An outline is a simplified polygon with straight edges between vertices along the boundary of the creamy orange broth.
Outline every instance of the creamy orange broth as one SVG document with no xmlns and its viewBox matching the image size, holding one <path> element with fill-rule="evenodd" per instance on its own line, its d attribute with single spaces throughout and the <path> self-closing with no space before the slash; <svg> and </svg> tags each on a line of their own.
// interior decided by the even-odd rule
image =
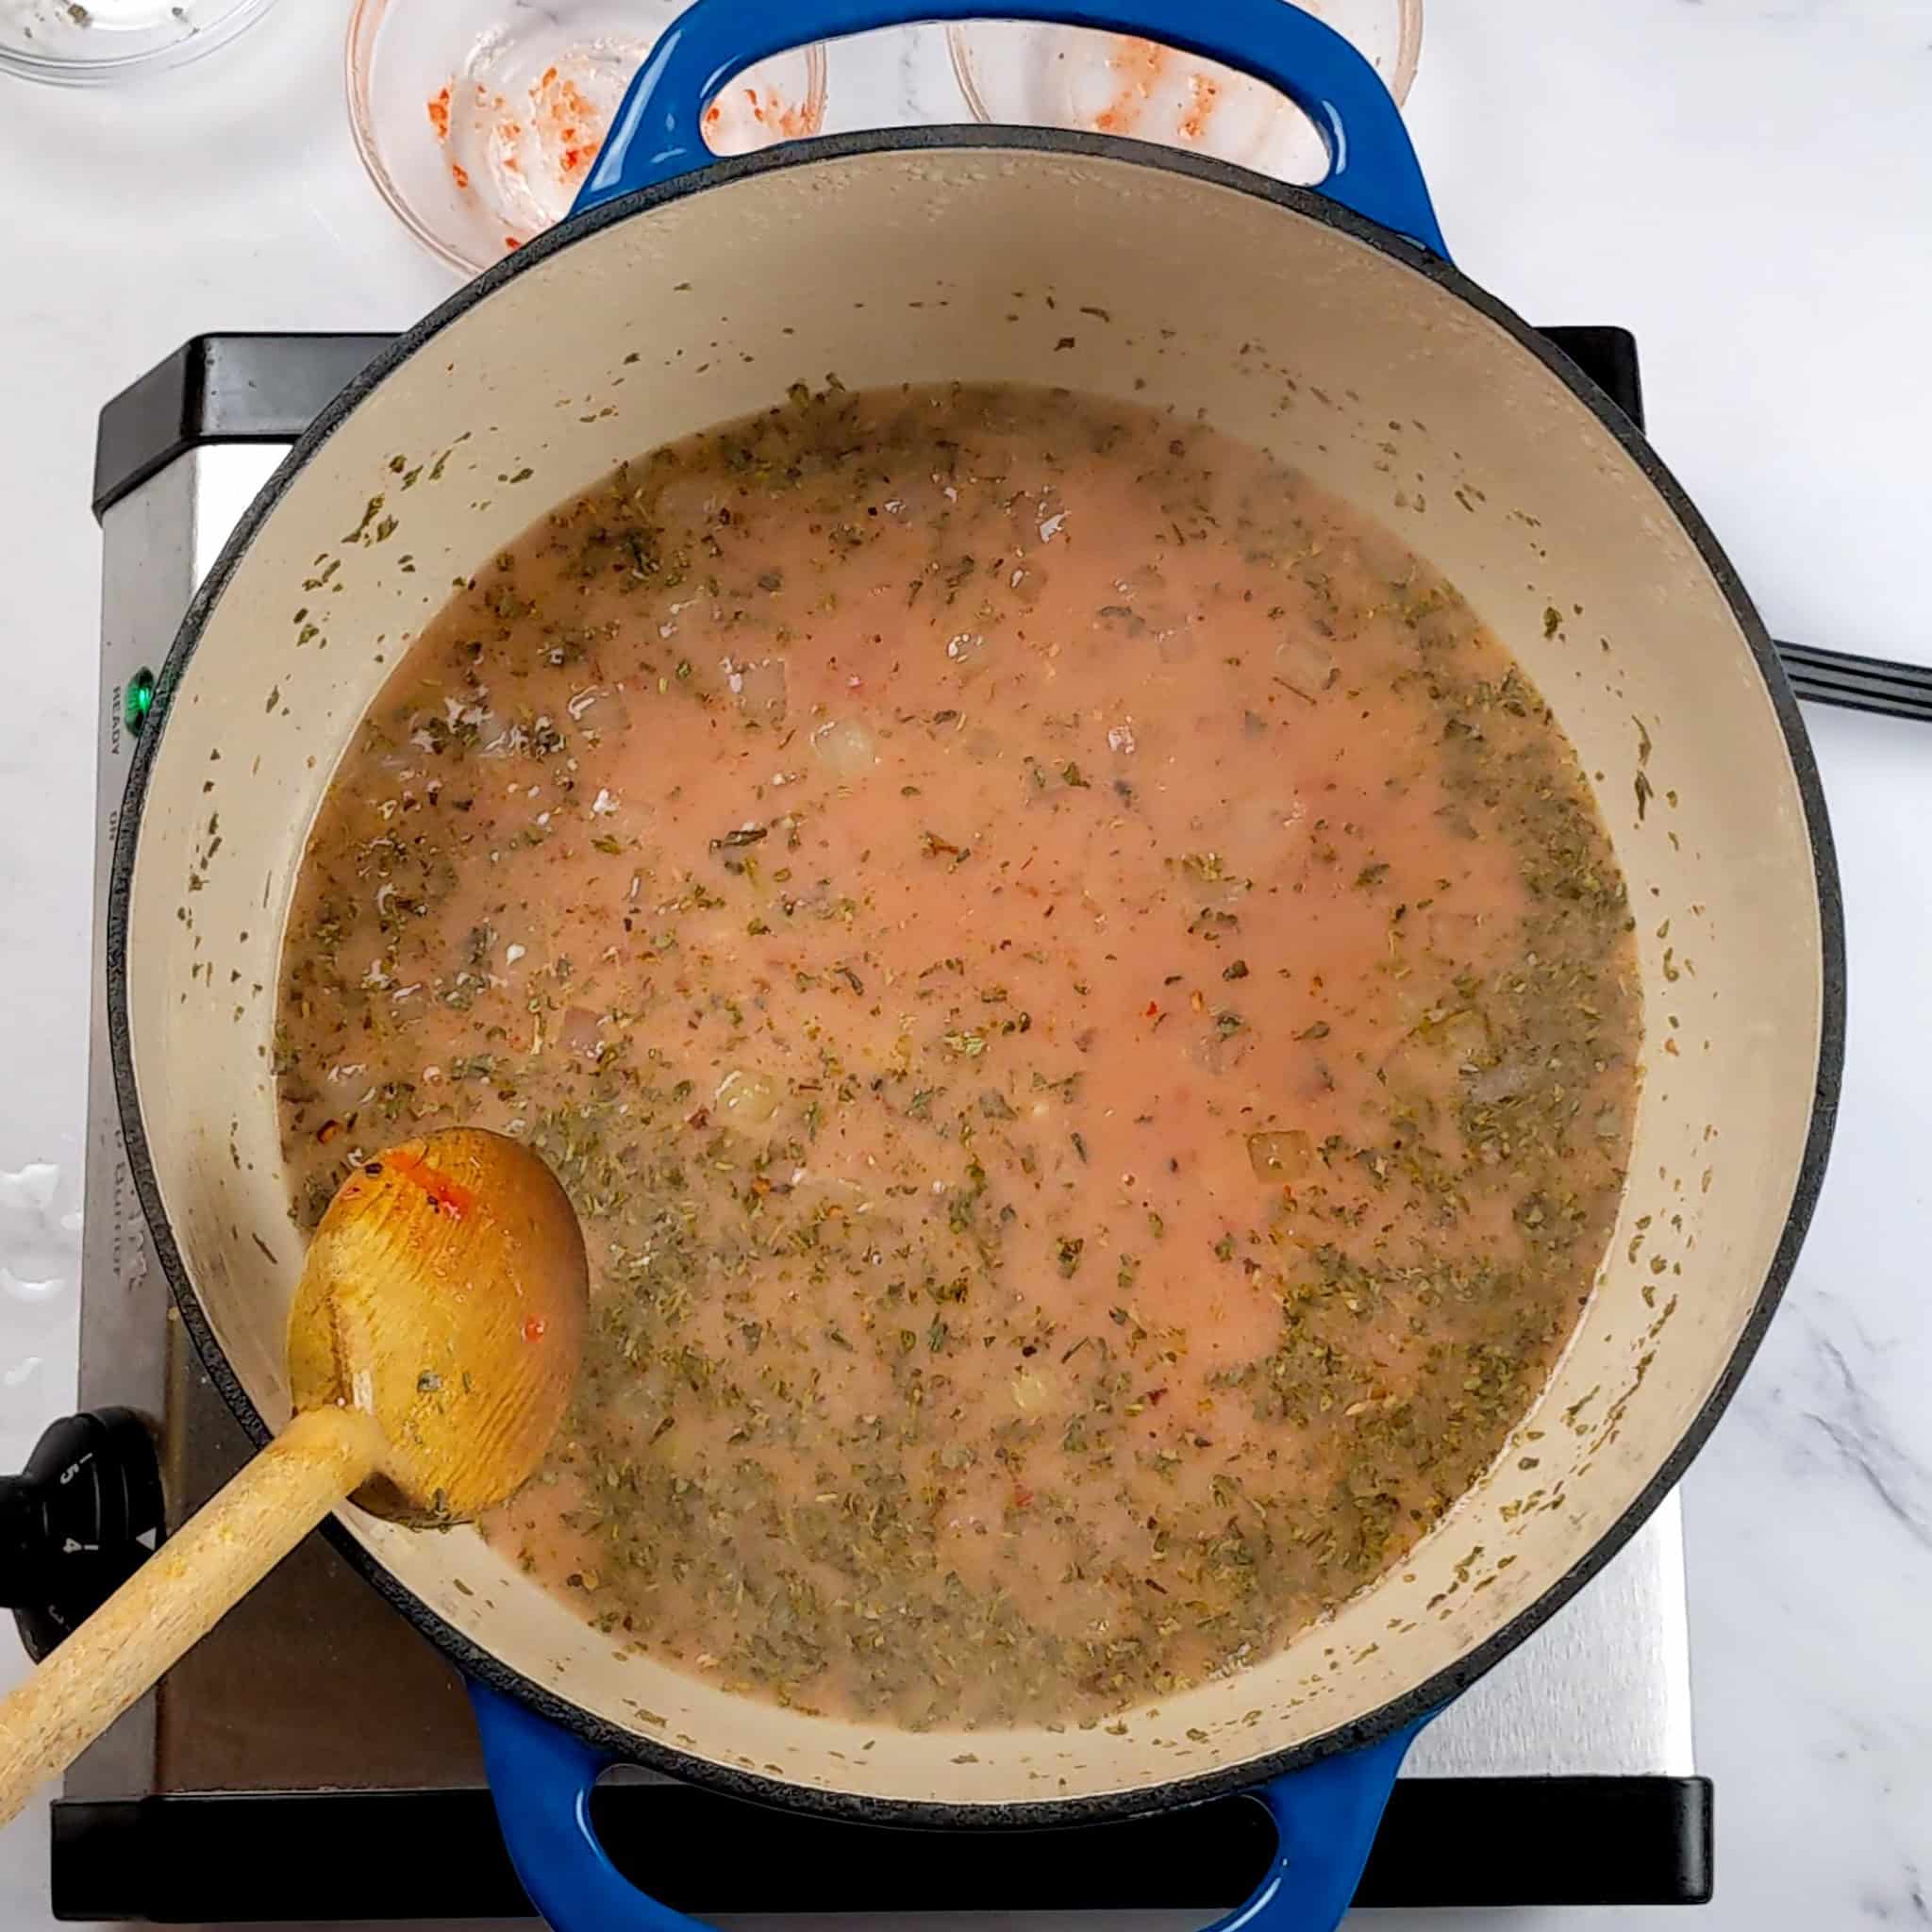
<svg viewBox="0 0 1932 1932">
<path fill-rule="evenodd" d="M 1254 450 L 1196 425 L 1097 397 L 970 389 L 807 395 L 765 416 L 650 455 L 547 517 L 458 592 L 397 668 L 334 781 L 311 837 L 286 940 L 278 1074 L 298 1220 L 311 1224 L 347 1162 L 427 1125 L 471 1121 L 525 1137 L 554 1163 L 583 1216 L 593 1266 L 593 1338 L 575 1417 L 540 1476 L 486 1532 L 601 1627 L 736 1690 L 915 1725 L 1092 1718 L 1257 1659 L 1398 1559 L 1498 1454 L 1576 1321 L 1607 1238 L 1628 1148 L 1640 1018 L 1623 885 L 1570 750 L 1522 673 L 1451 587 L 1392 537 Z"/>
</svg>

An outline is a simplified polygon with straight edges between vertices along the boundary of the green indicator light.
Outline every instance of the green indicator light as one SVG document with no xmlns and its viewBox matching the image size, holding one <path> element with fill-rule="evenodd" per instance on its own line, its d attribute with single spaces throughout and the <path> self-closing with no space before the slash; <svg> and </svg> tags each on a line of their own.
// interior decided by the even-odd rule
<svg viewBox="0 0 1932 1932">
<path fill-rule="evenodd" d="M 125 691 L 124 703 L 124 721 L 130 735 L 140 736 L 154 702 L 155 675 L 149 669 L 142 668 L 130 679 Z"/>
</svg>

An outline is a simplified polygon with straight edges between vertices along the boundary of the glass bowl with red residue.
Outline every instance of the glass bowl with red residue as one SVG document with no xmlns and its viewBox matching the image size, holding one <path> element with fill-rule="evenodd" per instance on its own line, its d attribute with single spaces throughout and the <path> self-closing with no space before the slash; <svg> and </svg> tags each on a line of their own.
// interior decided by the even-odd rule
<svg viewBox="0 0 1932 1932">
<path fill-rule="evenodd" d="M 350 123 L 359 153 L 380 194 L 423 244 L 459 271 L 478 271 L 560 220 L 575 201 L 629 83 L 662 31 L 680 13 L 685 0 L 358 0 L 350 22 L 346 58 Z M 826 107 L 824 49 L 814 45 L 758 65 L 734 80 L 706 110 L 706 140 L 723 155 L 819 132 Z"/>
<path fill-rule="evenodd" d="M 957 78 L 975 118 L 988 123 L 1058 127 L 1126 135 L 1213 156 L 1284 180 L 1312 184 L 1326 173 L 1326 150 L 1314 124 L 1274 89 L 1214 63 L 1140 39 L 1104 31 L 986 20 L 951 26 L 947 35 Z M 1420 58 L 1423 0 L 1297 0 L 1297 4 L 1348 39 L 1373 64 L 1399 106 L 1406 98 Z"/>
</svg>

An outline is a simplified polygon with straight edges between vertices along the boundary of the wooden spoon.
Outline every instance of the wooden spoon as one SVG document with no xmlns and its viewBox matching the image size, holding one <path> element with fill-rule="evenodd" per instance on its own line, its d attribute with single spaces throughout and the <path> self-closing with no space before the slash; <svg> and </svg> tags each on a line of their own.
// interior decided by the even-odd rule
<svg viewBox="0 0 1932 1932">
<path fill-rule="evenodd" d="M 560 1421 L 575 1382 L 586 1320 L 589 1272 L 580 1229 L 567 1197 L 541 1158 L 517 1142 L 490 1132 L 453 1128 L 392 1149 L 354 1171 L 333 1198 L 309 1249 L 291 1316 L 287 1355 L 294 1417 L 286 1428 L 0 1705 L 0 1824 L 13 1816 L 43 1779 L 66 1766 L 208 1630 L 344 1497 L 396 1522 L 441 1525 L 464 1520 L 510 1495 L 534 1471 Z"/>
</svg>

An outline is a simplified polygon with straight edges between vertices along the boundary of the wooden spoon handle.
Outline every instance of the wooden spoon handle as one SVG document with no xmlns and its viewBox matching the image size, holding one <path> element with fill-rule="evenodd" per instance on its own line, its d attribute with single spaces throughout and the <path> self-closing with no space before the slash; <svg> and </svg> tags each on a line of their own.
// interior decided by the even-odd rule
<svg viewBox="0 0 1932 1932">
<path fill-rule="evenodd" d="M 0 1705 L 0 1825 L 13 1817 L 43 1780 L 63 1769 L 155 1683 L 341 1500 L 377 1470 L 382 1438 L 371 1416 L 332 1407 L 301 1413 Z"/>
</svg>

